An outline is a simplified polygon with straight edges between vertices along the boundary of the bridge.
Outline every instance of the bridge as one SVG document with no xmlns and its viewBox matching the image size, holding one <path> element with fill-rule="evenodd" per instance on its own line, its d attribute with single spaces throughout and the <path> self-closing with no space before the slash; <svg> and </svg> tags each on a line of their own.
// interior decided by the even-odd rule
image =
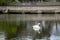
<svg viewBox="0 0 60 40">
<path fill-rule="evenodd" d="M 45 11 L 51 11 L 56 12 L 60 12 L 60 6 L 0 6 L 0 11 L 8 11 L 8 10 L 12 12 L 38 12 L 39 13 Z"/>
<path fill-rule="evenodd" d="M 10 16 L 12 18 L 12 20 L 15 20 L 17 17 L 19 20 L 60 20 L 60 6 L 59 5 L 58 6 L 57 5 L 53 5 L 54 6 L 50 5 L 50 6 L 48 6 L 46 5 L 46 6 L 43 6 L 43 5 L 42 6 L 27 6 L 25 5 L 25 6 L 0 6 L 0 11 L 1 11 L 6 14 L 5 14 L 0 15 L 2 17 L 3 15 L 7 16 L 10 13 Z M 15 13 L 17 13 L 16 15 Z M 11 13 L 13 13 L 11 14 Z M 17 16 L 17 15 L 19 15 Z M 8 14 L 7 13 L 8 13 Z M 14 14 L 14 15 L 13 14 Z M 19 18 L 20 18 L 20 19 Z"/>
</svg>

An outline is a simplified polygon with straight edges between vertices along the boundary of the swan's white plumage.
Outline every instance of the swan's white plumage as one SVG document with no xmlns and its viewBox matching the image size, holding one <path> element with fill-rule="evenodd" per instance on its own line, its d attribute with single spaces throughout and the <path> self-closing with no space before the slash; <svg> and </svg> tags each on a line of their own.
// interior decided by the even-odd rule
<svg viewBox="0 0 60 40">
<path fill-rule="evenodd" d="M 41 29 L 39 25 L 41 24 L 39 23 L 37 24 L 32 26 L 34 31 L 38 32 L 39 33 L 41 32 L 39 30 Z"/>
</svg>

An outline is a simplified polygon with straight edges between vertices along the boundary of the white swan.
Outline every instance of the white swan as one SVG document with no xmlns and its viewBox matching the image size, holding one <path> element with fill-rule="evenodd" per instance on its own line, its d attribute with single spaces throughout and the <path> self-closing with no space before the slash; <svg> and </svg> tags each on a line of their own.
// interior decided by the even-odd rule
<svg viewBox="0 0 60 40">
<path fill-rule="evenodd" d="M 32 26 L 34 31 L 40 33 L 40 31 L 38 31 L 42 28 L 38 25 L 40 25 L 40 23 L 37 24 Z"/>
</svg>

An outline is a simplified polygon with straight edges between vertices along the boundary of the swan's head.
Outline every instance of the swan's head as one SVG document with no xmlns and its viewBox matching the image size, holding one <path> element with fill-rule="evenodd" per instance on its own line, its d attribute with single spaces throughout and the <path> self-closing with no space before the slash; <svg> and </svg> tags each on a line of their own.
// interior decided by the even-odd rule
<svg viewBox="0 0 60 40">
<path fill-rule="evenodd" d="M 36 24 L 39 25 L 40 25 L 40 23 Z"/>
</svg>

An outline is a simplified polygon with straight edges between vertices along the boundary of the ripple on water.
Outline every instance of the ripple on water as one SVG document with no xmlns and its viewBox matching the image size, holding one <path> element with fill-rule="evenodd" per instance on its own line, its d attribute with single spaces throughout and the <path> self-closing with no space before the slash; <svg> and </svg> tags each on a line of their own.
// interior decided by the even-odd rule
<svg viewBox="0 0 60 40">
<path fill-rule="evenodd" d="M 4 32 L 0 32 L 0 40 L 5 40 L 5 36 Z"/>
</svg>

